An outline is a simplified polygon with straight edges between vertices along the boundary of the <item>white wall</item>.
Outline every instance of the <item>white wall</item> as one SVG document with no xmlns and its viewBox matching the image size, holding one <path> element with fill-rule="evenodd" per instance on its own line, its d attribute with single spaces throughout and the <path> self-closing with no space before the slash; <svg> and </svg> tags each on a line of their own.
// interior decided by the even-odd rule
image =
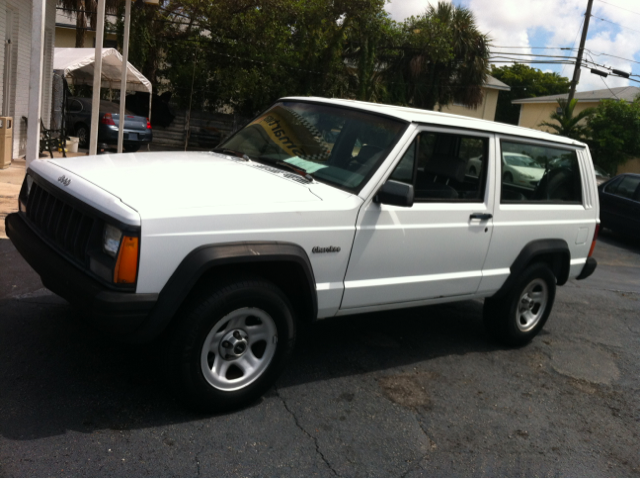
<svg viewBox="0 0 640 479">
<path fill-rule="evenodd" d="M 0 6 L 0 42 L 2 46 L 0 48 L 0 114 L 2 114 L 2 110 L 4 89 L 4 49 L 6 30 L 6 8 L 3 2 Z"/>
<path fill-rule="evenodd" d="M 14 60 L 13 64 L 15 71 L 12 100 L 10 100 L 10 111 L 14 119 L 14 133 L 13 154 L 14 158 L 25 156 L 27 127 L 21 116 L 28 116 L 29 86 L 31 82 L 30 75 L 30 55 L 32 27 L 31 29 L 32 2 L 23 0 L 3 0 L 0 4 L 0 40 L 2 44 L 0 51 L 0 73 L 4 71 L 4 46 L 5 34 L 8 28 L 13 32 L 12 45 Z M 52 73 L 53 41 L 49 41 L 43 59 L 46 70 L 43 87 L 43 99 L 48 99 L 48 104 L 43 103 L 42 110 L 43 119 L 48 126 L 51 108 L 50 102 L 52 83 Z M 48 37 L 52 39 L 55 26 L 55 0 L 46 0 L 47 10 L 45 15 L 46 29 L 50 32 Z M 13 25 L 7 25 L 6 14 L 8 8 L 13 10 Z M 4 82 L 9 80 L 4 78 L 0 84 L 0 99 L 2 95 Z"/>
</svg>

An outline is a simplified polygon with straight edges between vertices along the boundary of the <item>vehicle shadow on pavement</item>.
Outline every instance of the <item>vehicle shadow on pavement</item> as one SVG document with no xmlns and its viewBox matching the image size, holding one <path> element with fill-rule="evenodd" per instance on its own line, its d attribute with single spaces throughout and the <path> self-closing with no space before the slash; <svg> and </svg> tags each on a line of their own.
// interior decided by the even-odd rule
<svg viewBox="0 0 640 479">
<path fill-rule="evenodd" d="M 99 430 L 127 430 L 193 421 L 204 417 L 186 409 L 172 394 L 164 379 L 161 360 L 162 350 L 158 343 L 135 345 L 120 343 L 93 330 L 83 323 L 80 314 L 63 300 L 53 295 L 28 296 L 0 301 L 0 434 L 6 438 L 26 440 L 63 434 L 70 430 L 88 433 Z M 320 322 L 305 328 L 288 369 L 278 383 L 278 389 L 344 376 L 373 373 L 428 360 L 439 356 L 491 350 L 499 347 L 488 340 L 481 326 L 482 303 L 478 301 L 466 302 L 332 319 Z"/>
<path fill-rule="evenodd" d="M 503 348 L 486 336 L 482 322 L 482 301 L 465 301 L 431 306 L 334 318 L 321 321 L 303 330 L 289 370 L 280 382 L 282 387 L 304 383 L 307 378 L 327 379 L 349 375 L 379 371 L 426 361 L 442 356 L 461 355 L 471 352 L 490 351 Z"/>
</svg>

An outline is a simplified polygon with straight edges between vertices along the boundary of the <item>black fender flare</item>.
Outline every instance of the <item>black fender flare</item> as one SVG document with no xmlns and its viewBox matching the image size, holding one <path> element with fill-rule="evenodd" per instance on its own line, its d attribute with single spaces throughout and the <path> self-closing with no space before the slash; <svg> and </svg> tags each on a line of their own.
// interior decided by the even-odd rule
<svg viewBox="0 0 640 479">
<path fill-rule="evenodd" d="M 183 302 L 203 275 L 211 269 L 219 266 L 236 264 L 241 265 L 272 262 L 291 262 L 297 264 L 304 272 L 311 297 L 312 312 L 315 319 L 318 310 L 316 289 L 316 285 L 311 264 L 305 250 L 293 242 L 242 242 L 226 243 L 200 246 L 186 255 L 169 279 L 158 296 L 158 300 L 146 321 L 139 330 L 137 336 L 142 340 L 154 338 L 165 329 Z"/>
<path fill-rule="evenodd" d="M 525 268 L 537 258 L 550 255 L 555 258 L 561 257 L 563 259 L 550 266 L 556 277 L 558 285 L 564 285 L 568 279 L 570 268 L 570 251 L 567 242 L 562 239 L 542 239 L 540 240 L 535 240 L 525 245 L 510 267 L 510 273 L 504 284 L 492 297 L 497 298 L 505 295 L 511 288 Z"/>
</svg>

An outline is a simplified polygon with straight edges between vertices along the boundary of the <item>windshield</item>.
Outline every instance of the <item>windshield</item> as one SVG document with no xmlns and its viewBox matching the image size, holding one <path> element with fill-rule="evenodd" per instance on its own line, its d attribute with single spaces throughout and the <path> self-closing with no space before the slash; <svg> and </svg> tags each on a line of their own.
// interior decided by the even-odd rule
<svg viewBox="0 0 640 479">
<path fill-rule="evenodd" d="M 398 140 L 406 127 L 405 122 L 360 111 L 315 103 L 284 101 L 276 104 L 217 148 L 231 150 L 246 155 L 253 160 L 275 163 L 286 163 L 307 173 L 315 179 L 355 192 L 363 186 Z"/>
</svg>

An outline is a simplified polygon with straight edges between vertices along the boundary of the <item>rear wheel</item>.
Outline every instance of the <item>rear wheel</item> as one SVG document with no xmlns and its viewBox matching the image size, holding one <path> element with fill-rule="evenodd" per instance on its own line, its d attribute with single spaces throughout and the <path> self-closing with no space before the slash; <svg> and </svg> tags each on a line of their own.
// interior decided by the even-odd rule
<svg viewBox="0 0 640 479">
<path fill-rule="evenodd" d="M 190 300 L 183 313 L 176 317 L 177 324 L 172 332 L 170 342 L 169 367 L 173 375 L 172 381 L 181 397 L 190 405 L 201 411 L 212 412 L 239 408 L 257 400 L 273 385 L 281 372 L 293 348 L 295 340 L 295 326 L 292 307 L 283 292 L 270 282 L 255 278 L 235 280 L 227 285 L 197 294 Z"/>
<path fill-rule="evenodd" d="M 485 326 L 490 334 L 499 341 L 507 345 L 514 346 L 524 345 L 533 339 L 543 327 L 547 320 L 555 300 L 556 278 L 547 265 L 540 263 L 536 263 L 529 266 L 506 295 L 500 298 L 489 298 L 485 299 L 483 315 Z"/>
</svg>

